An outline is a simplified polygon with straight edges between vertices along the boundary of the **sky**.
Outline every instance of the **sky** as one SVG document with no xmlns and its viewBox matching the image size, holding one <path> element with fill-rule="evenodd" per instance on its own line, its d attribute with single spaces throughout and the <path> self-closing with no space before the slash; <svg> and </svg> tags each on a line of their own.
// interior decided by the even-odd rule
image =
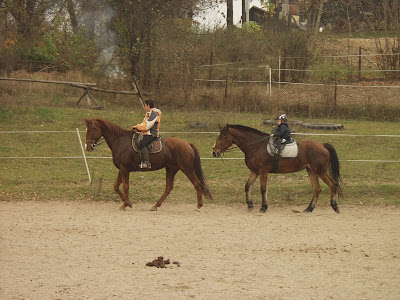
<svg viewBox="0 0 400 300">
<path fill-rule="evenodd" d="M 204 11 L 198 15 L 195 19 L 197 21 L 202 25 L 209 29 L 212 29 L 218 27 L 222 27 L 226 26 L 226 16 L 227 10 L 226 1 L 221 4 L 215 5 L 211 7 L 204 8 Z M 242 7 L 242 0 L 233 0 L 233 19 L 234 25 L 241 25 Z M 249 8 L 253 6 L 261 7 L 261 0 L 247 0 L 250 1 Z"/>
</svg>

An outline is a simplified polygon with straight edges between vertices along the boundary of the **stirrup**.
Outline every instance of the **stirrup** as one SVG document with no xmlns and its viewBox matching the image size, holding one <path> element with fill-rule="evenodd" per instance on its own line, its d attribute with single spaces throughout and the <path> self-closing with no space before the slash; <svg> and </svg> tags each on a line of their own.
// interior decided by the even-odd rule
<svg viewBox="0 0 400 300">
<path fill-rule="evenodd" d="M 139 166 L 140 169 L 150 169 L 151 167 L 151 163 L 149 162 L 141 162 Z"/>
</svg>

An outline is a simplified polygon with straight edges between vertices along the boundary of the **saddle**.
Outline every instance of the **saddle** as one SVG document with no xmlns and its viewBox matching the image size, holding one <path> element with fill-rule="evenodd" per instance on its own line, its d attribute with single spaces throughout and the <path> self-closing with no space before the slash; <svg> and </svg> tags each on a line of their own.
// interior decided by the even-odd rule
<svg viewBox="0 0 400 300">
<path fill-rule="evenodd" d="M 162 144 L 161 137 L 159 137 L 154 140 L 151 144 L 147 145 L 147 147 L 149 151 L 149 153 L 157 153 L 161 151 L 162 149 Z M 140 142 L 143 137 L 143 134 L 137 132 L 133 134 L 132 139 L 132 147 L 135 152 L 140 152 L 140 150 L 138 146 Z"/>
<path fill-rule="evenodd" d="M 267 146 L 267 150 L 270 155 L 274 157 L 272 170 L 269 172 L 274 173 L 276 173 L 279 165 L 280 157 L 286 158 L 293 157 L 291 158 L 297 157 L 298 151 L 298 146 L 296 142 L 294 141 L 291 143 L 281 143 L 281 140 L 277 140 L 271 138 Z"/>
<path fill-rule="evenodd" d="M 284 144 L 278 143 L 280 144 L 280 148 L 278 150 L 276 144 L 273 139 L 270 139 L 270 141 L 268 144 L 267 149 L 268 153 L 272 156 L 275 156 L 276 153 L 280 153 L 280 156 L 284 158 L 293 158 L 297 157 L 298 153 L 298 147 L 297 142 L 293 141 L 292 143 L 282 143 Z"/>
</svg>

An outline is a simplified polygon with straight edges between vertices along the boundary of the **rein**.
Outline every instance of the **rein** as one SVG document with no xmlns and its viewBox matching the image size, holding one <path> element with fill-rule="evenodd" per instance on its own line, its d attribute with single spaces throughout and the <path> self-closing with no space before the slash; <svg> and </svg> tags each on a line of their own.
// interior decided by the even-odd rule
<svg viewBox="0 0 400 300">
<path fill-rule="evenodd" d="M 240 148 L 236 145 L 235 146 L 227 148 L 226 150 L 220 152 L 223 154 L 227 152 L 231 152 L 235 151 Z M 269 138 L 269 136 L 265 137 L 249 144 L 248 144 L 249 146 L 260 142 Z M 224 161 L 222 156 L 220 156 L 220 157 L 224 164 L 225 161 Z"/>
<path fill-rule="evenodd" d="M 239 148 L 236 144 L 236 146 L 230 147 L 223 151 L 221 151 L 222 153 L 235 151 Z M 269 138 L 269 136 L 265 137 L 249 144 L 248 145 L 248 146 L 253 145 Z"/>
</svg>

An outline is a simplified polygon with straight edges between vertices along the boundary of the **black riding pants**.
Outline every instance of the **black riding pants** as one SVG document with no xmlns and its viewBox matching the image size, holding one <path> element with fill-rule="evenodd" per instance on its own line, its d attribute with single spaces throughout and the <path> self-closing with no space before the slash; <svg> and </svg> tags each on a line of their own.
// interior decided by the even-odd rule
<svg viewBox="0 0 400 300">
<path fill-rule="evenodd" d="M 152 141 L 156 139 L 157 138 L 151 135 L 144 135 L 138 146 L 140 150 L 151 143 Z"/>
</svg>

